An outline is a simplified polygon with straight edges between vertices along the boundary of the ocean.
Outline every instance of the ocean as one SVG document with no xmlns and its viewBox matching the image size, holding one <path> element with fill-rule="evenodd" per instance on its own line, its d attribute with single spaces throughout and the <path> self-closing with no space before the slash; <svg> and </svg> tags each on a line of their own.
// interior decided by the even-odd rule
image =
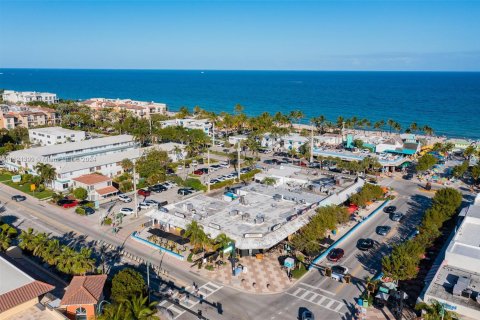
<svg viewBox="0 0 480 320">
<path fill-rule="evenodd" d="M 27 91 L 44 91 L 56 93 L 60 99 L 85 99 L 94 97 L 125 98 L 166 103 L 171 110 L 178 110 L 182 105 L 191 109 L 197 105 L 207 110 L 233 112 L 235 104 L 243 105 L 248 115 L 255 115 L 266 111 L 272 113 L 279 111 L 287 113 L 292 110 L 302 110 L 308 119 L 322 114 L 333 123 L 338 116 L 366 118 L 372 121 L 394 119 L 405 128 L 412 122 L 432 127 L 437 135 L 480 139 L 480 72 L 318 72 L 296 71 L 237 71 L 183 70 L 92 70 L 70 69 L 0 69 L 0 88 Z"/>
</svg>

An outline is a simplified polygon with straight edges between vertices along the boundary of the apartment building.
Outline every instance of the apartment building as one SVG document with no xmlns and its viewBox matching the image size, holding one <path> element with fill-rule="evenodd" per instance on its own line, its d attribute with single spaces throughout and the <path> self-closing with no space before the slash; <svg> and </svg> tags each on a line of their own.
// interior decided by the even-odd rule
<svg viewBox="0 0 480 320">
<path fill-rule="evenodd" d="M 73 181 L 73 188 L 84 188 L 88 193 L 87 200 L 95 202 L 102 200 L 118 193 L 118 189 L 112 186 L 112 179 L 103 175 L 94 173 L 95 174 L 86 174 L 72 179 Z"/>
<path fill-rule="evenodd" d="M 29 129 L 29 138 L 31 143 L 43 146 L 51 145 L 60 144 L 68 142 L 75 142 L 85 140 L 85 131 L 79 131 L 67 129 L 60 127 L 47 127 L 41 128 Z"/>
<path fill-rule="evenodd" d="M 2 106 L 2 110 L 0 112 L 0 128 L 8 129 L 9 130 L 18 127 L 32 128 L 34 127 L 50 125 L 54 125 L 58 123 L 60 119 L 56 113 L 53 109 L 39 107 L 19 106 Z"/>
<path fill-rule="evenodd" d="M 58 102 L 57 95 L 52 93 L 39 92 L 31 91 L 20 92 L 12 90 L 5 90 L 2 95 L 2 99 L 7 102 L 25 104 L 31 102 L 44 102 L 50 104 Z"/>
<path fill-rule="evenodd" d="M 165 114 L 167 111 L 167 105 L 163 103 L 148 102 L 132 100 L 128 99 L 118 99 L 96 98 L 92 98 L 87 100 L 81 103 L 89 107 L 94 110 L 100 110 L 110 108 L 117 112 L 124 110 L 128 111 L 138 118 L 142 118 L 149 119 L 151 115 L 158 114 Z"/>
<path fill-rule="evenodd" d="M 5 166 L 8 170 L 22 173 L 27 172 L 32 174 L 36 174 L 35 167 L 38 163 L 44 163 L 51 164 L 56 170 L 57 177 L 53 183 L 53 188 L 58 191 L 63 191 L 71 187 L 73 183 L 72 179 L 83 175 L 98 172 L 108 177 L 112 177 L 122 173 L 121 161 L 126 158 L 133 160 L 141 157 L 142 151 L 134 140 L 132 136 L 128 135 L 119 135 L 67 143 L 13 151 L 7 157 L 5 161 Z"/>
</svg>

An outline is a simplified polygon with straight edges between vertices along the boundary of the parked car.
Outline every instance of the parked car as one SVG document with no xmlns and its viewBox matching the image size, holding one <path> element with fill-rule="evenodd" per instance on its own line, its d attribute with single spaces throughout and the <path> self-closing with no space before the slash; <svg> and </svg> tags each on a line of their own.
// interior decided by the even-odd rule
<svg viewBox="0 0 480 320">
<path fill-rule="evenodd" d="M 413 178 L 413 174 L 409 173 L 405 175 L 404 174 L 403 179 L 408 180 L 412 180 Z"/>
<path fill-rule="evenodd" d="M 401 213 L 397 212 L 392 214 L 391 215 L 390 217 L 392 221 L 399 222 L 404 218 L 404 215 Z"/>
<path fill-rule="evenodd" d="M 93 208 L 85 206 L 82 206 L 82 208 L 84 211 L 86 215 L 90 215 L 95 213 L 95 210 Z"/>
<path fill-rule="evenodd" d="M 303 311 L 303 312 L 301 316 L 301 320 L 314 320 L 314 316 L 312 312 L 308 310 L 307 310 Z"/>
<path fill-rule="evenodd" d="M 333 262 L 337 262 L 343 258 L 344 254 L 344 250 L 340 248 L 333 248 L 335 249 L 331 250 L 327 257 L 328 260 Z"/>
<path fill-rule="evenodd" d="M 169 182 L 164 182 L 162 185 L 166 187 L 168 189 L 170 189 L 176 186 L 176 183 L 172 181 L 167 181 Z"/>
<path fill-rule="evenodd" d="M 25 201 L 26 200 L 26 196 L 20 195 L 15 195 L 11 197 L 11 199 L 17 202 Z"/>
<path fill-rule="evenodd" d="M 167 168 L 166 170 L 166 174 L 170 175 L 175 173 L 175 171 L 171 168 Z"/>
<path fill-rule="evenodd" d="M 151 199 L 149 199 L 145 201 L 144 202 L 153 206 L 158 206 L 159 202 L 155 200 Z"/>
<path fill-rule="evenodd" d="M 224 161 L 225 162 L 222 162 L 218 163 L 219 166 L 223 168 L 228 168 L 230 167 L 229 163 Z"/>
<path fill-rule="evenodd" d="M 372 239 L 366 238 L 368 239 L 360 239 L 357 243 L 357 248 L 362 251 L 367 251 L 374 247 L 374 242 Z"/>
<path fill-rule="evenodd" d="M 121 195 L 118 195 L 118 199 L 123 202 L 126 203 L 128 203 L 132 201 L 132 199 L 128 196 L 123 194 L 119 194 Z"/>
<path fill-rule="evenodd" d="M 384 236 L 385 236 L 390 232 L 391 228 L 390 226 L 378 226 L 376 229 L 377 234 Z"/>
<path fill-rule="evenodd" d="M 120 213 L 126 216 L 129 215 L 131 215 L 134 211 L 134 210 L 130 208 L 124 207 L 125 208 L 121 208 L 119 211 L 119 213 Z"/>
<path fill-rule="evenodd" d="M 220 180 L 216 179 L 211 179 L 210 182 L 210 184 L 215 184 L 221 182 Z"/>
<path fill-rule="evenodd" d="M 184 196 L 189 195 L 193 193 L 190 189 L 185 188 L 181 188 L 176 192 L 180 195 Z"/>
<path fill-rule="evenodd" d="M 138 207 L 142 209 L 148 209 L 152 207 L 154 205 L 150 202 L 142 201 L 144 202 L 139 203 Z"/>
<path fill-rule="evenodd" d="M 57 205 L 60 206 L 64 206 L 65 204 L 69 204 L 75 201 L 75 200 L 70 199 L 66 198 L 62 199 L 61 199 L 57 201 Z"/>
<path fill-rule="evenodd" d="M 200 169 L 196 169 L 198 170 L 193 171 L 193 174 L 198 175 L 203 175 L 204 173 L 204 171 Z"/>
<path fill-rule="evenodd" d="M 397 207 L 395 206 L 388 206 L 386 207 L 382 210 L 386 213 L 394 213 L 397 209 Z"/>
<path fill-rule="evenodd" d="M 61 206 L 64 208 L 72 208 L 78 205 L 78 202 L 75 200 L 68 200 L 70 201 L 65 203 Z"/>
<path fill-rule="evenodd" d="M 157 193 L 158 193 L 168 190 L 164 185 L 158 184 L 153 186 L 152 186 L 148 189 Z"/>
<path fill-rule="evenodd" d="M 137 191 L 138 195 L 143 195 L 141 196 L 147 197 L 151 195 L 151 192 L 148 190 L 144 189 L 140 189 Z"/>
</svg>

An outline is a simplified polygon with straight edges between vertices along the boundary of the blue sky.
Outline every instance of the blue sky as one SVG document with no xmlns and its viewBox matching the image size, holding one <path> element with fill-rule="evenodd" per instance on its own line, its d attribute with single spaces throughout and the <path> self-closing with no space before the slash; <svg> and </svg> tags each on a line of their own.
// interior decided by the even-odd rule
<svg viewBox="0 0 480 320">
<path fill-rule="evenodd" d="M 352 70 L 451 70 L 480 71 L 480 1 L 403 1 L 395 0 L 361 1 L 235 1 L 98 1 L 12 1 L 0 0 L 0 67 L 69 68 L 122 68 L 177 69 Z"/>
</svg>

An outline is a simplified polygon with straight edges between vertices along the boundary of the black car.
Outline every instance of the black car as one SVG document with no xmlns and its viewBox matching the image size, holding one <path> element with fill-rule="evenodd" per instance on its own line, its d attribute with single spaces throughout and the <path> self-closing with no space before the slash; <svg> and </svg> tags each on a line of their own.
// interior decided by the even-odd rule
<svg viewBox="0 0 480 320">
<path fill-rule="evenodd" d="M 95 210 L 93 208 L 84 206 L 85 207 L 81 207 L 84 209 L 86 215 L 90 215 L 95 213 Z"/>
<path fill-rule="evenodd" d="M 374 244 L 374 242 L 372 239 L 368 239 L 369 238 L 365 239 L 360 239 L 357 244 L 357 248 L 362 251 L 367 251 L 372 248 L 373 248 Z"/>
<path fill-rule="evenodd" d="M 60 199 L 62 200 L 58 200 L 57 203 L 58 206 L 62 206 L 66 204 L 70 204 L 74 202 L 74 200 L 66 199 Z"/>
<path fill-rule="evenodd" d="M 178 188 L 177 194 L 182 195 L 184 196 L 189 195 L 193 193 L 190 189 L 184 188 L 180 188 L 179 190 Z"/>
<path fill-rule="evenodd" d="M 403 179 L 408 180 L 412 180 L 413 178 L 413 174 L 410 173 L 405 175 L 404 174 Z"/>
<path fill-rule="evenodd" d="M 161 185 L 156 185 L 152 186 L 148 189 L 157 193 L 158 193 L 168 190 L 165 186 Z"/>
<path fill-rule="evenodd" d="M 11 197 L 11 199 L 16 201 L 17 202 L 25 201 L 26 200 L 26 196 L 20 195 L 15 195 Z"/>
<path fill-rule="evenodd" d="M 383 211 L 386 213 L 393 213 L 398 209 L 394 206 L 388 206 L 386 207 L 385 207 Z"/>
<path fill-rule="evenodd" d="M 385 236 L 390 232 L 391 228 L 390 226 L 378 226 L 376 229 L 377 234 L 384 236 Z"/>
</svg>

